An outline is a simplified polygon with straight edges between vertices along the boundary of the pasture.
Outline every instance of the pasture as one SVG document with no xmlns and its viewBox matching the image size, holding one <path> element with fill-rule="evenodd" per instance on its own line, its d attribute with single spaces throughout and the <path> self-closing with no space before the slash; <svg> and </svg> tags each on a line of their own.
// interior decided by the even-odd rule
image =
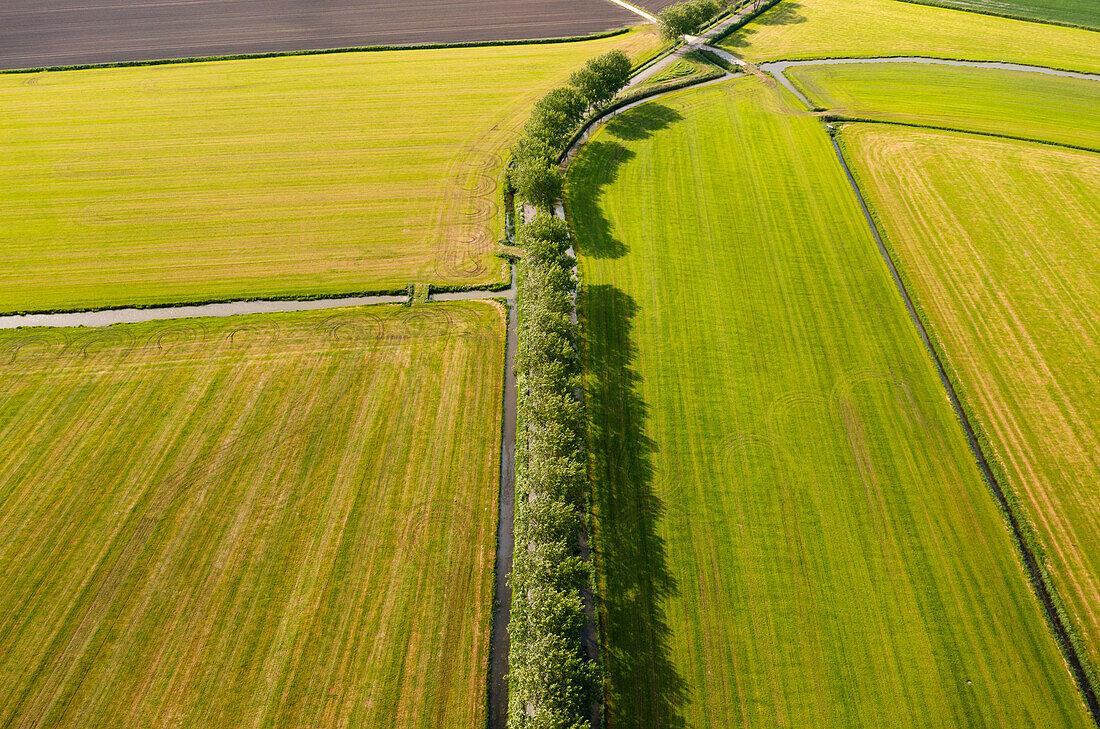
<svg viewBox="0 0 1100 729">
<path fill-rule="evenodd" d="M 1017 17 L 1036 21 L 1060 23 L 1100 29 L 1100 6 L 1093 0 L 907 0 L 930 5 L 937 5 L 965 10 Z"/>
<path fill-rule="evenodd" d="M 1100 337 L 1095 308 L 1100 299 L 1100 214 L 1095 193 L 1100 187 L 1100 159 L 1094 154 L 1025 143 L 876 125 L 845 125 L 842 134 L 847 152 L 905 272 L 1006 472 L 1045 548 L 1048 567 L 1094 666 L 1100 665 L 1100 514 L 1095 492 L 1100 476 L 1100 394 L 1095 374 L 1100 364 Z"/>
<path fill-rule="evenodd" d="M 1088 727 L 1090 720 L 1023 572 L 995 500 L 988 492 L 921 341 L 902 303 L 821 125 L 770 84 L 751 77 L 666 97 L 620 115 L 594 137 L 570 169 L 566 195 L 581 263 L 581 308 L 608 726 L 744 726 L 883 727 Z"/>
<path fill-rule="evenodd" d="M 638 55 L 660 42 L 652 29 L 601 40 L 549 45 L 356 53 L 0 76 L 0 313 L 180 303 L 231 298 L 287 298 L 402 289 L 410 282 L 469 287 L 505 281 L 505 266 L 495 255 L 500 234 L 499 181 L 506 151 L 535 101 L 588 58 L 616 47 Z"/>
<path fill-rule="evenodd" d="M 925 56 L 967 60 L 1004 61 L 1088 72 L 1100 72 L 1100 43 L 1094 31 L 1039 24 L 893 0 L 785 0 L 722 41 L 720 45 L 752 62 L 836 57 Z"/>
<path fill-rule="evenodd" d="M 1052 76 L 1029 72 L 921 64 L 886 63 L 882 64 L 841 64 L 822 66 L 791 66 L 785 75 L 816 105 L 841 116 L 929 126 L 938 126 L 967 131 L 1014 136 L 1100 150 L 1100 81 Z"/>
<path fill-rule="evenodd" d="M 97 0 L 66 0 L 62 3 L 33 0 L 6 0 L 0 7 L 0 27 L 5 28 L 4 42 L 0 47 L 0 68 L 18 68 L 367 46 L 467 42 L 564 37 L 590 34 L 637 23 L 638 16 L 605 0 L 430 0 L 339 0 L 320 4 L 303 0 L 283 0 L 275 4 L 264 0 L 224 0 L 197 5 L 193 0 L 160 0 L 154 3 L 132 0 L 104 3 Z"/>
<path fill-rule="evenodd" d="M 504 316 L 499 305 L 471 303 L 412 307 L 382 307 L 118 326 L 100 330 L 29 329 L 0 332 L 0 436 L 10 445 L 0 457 L 0 722 L 3 726 L 96 729 L 104 727 L 476 727 L 484 723 L 496 518 Z"/>
</svg>

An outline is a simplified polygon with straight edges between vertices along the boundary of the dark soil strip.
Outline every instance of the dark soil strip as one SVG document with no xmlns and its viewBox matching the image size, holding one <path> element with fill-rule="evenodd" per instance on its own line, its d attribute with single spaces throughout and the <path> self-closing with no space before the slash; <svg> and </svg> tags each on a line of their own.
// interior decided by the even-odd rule
<svg viewBox="0 0 1100 729">
<path fill-rule="evenodd" d="M 506 729 L 508 710 L 508 659 L 510 646 L 508 630 L 512 594 L 508 579 L 512 568 L 514 544 L 515 445 L 517 421 L 517 384 L 515 372 L 515 359 L 518 347 L 518 321 L 514 295 L 508 298 L 508 315 L 504 380 L 498 528 L 495 567 L 494 607 L 490 645 L 490 668 L 488 694 L 488 729 Z M 513 292 L 516 268 L 512 265 Z"/>
<path fill-rule="evenodd" d="M 0 69 L 293 51 L 373 45 L 451 43 L 553 38 L 586 35 L 637 23 L 637 16 L 613 3 L 594 0 L 341 0 L 320 3 L 303 0 L 162 0 L 155 2 L 141 0 L 4 0 L 0 5 Z"/>
<path fill-rule="evenodd" d="M 1051 591 L 1039 571 L 1036 559 L 1025 539 L 1019 519 L 1009 504 L 992 471 L 943 364 L 914 305 L 911 297 L 882 238 L 877 225 L 849 167 L 840 146 L 835 138 L 831 138 L 838 159 L 857 198 L 883 258 L 888 266 L 897 289 L 901 295 L 912 320 L 927 348 L 948 397 L 963 428 L 971 450 L 990 489 L 1006 517 L 1032 586 L 1041 604 L 1058 643 L 1087 705 L 1095 724 L 1100 728 L 1100 705 L 1080 658 L 1072 642 L 1066 625 L 1062 622 L 1051 596 Z"/>
</svg>

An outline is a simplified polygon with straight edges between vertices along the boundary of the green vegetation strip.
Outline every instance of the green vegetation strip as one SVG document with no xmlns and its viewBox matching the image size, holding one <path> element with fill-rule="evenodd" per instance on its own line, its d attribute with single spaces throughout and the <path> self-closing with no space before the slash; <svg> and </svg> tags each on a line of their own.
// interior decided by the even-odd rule
<svg viewBox="0 0 1100 729">
<path fill-rule="evenodd" d="M 1091 502 L 1091 487 L 1100 477 L 1100 413 L 1091 376 L 1097 339 L 1092 303 L 1099 298 L 1096 240 L 1100 240 L 1100 219 L 1094 192 L 1100 181 L 1100 161 L 1095 154 L 940 132 L 846 124 L 842 133 L 848 153 L 912 290 L 917 294 L 956 380 L 962 384 L 969 409 L 988 437 L 986 444 L 1036 536 L 1045 576 L 1061 596 L 1078 649 L 1093 668 L 1100 663 L 1100 605 L 1091 586 L 1100 575 L 1100 513 Z M 1006 206 L 1005 200 L 1028 202 Z"/>
<path fill-rule="evenodd" d="M 646 80 L 618 100 L 634 100 L 635 96 L 649 95 L 655 91 L 672 90 L 688 84 L 701 82 L 721 77 L 726 71 L 727 62 L 713 54 L 698 50 L 694 50 L 687 53 L 679 60 L 671 64 L 665 69 Z"/>
<path fill-rule="evenodd" d="M 509 674 L 509 729 L 555 729 L 586 726 L 592 703 L 598 697 L 599 667 L 584 654 L 580 633 L 588 622 L 582 591 L 591 584 L 591 562 L 578 550 L 584 525 L 585 465 L 581 449 L 585 420 L 580 402 L 575 397 L 580 369 L 576 354 L 577 326 L 571 319 L 575 286 L 571 276 L 573 259 L 565 253 L 569 240 L 565 222 L 541 211 L 521 229 L 520 243 L 526 248 L 517 294 L 519 321 L 519 348 L 517 357 L 518 403 L 516 457 L 515 548 L 511 582 L 513 593 Z"/>
<path fill-rule="evenodd" d="M 909 63 L 847 64 L 789 67 L 785 74 L 815 105 L 839 116 L 947 128 L 1017 137 L 1100 150 L 1100 82 L 1017 71 Z"/>
<path fill-rule="evenodd" d="M 969 60 L 1005 61 L 1087 72 L 1100 72 L 1100 35 L 1088 30 L 1045 25 L 893 0 L 785 0 L 726 38 L 719 45 L 753 62 L 838 57 L 925 56 Z"/>
<path fill-rule="evenodd" d="M 0 333 L 0 437 L 19 445 L 0 456 L 0 522 L 5 525 L 0 554 L 0 723 L 11 726 L 96 727 L 320 726 L 337 725 L 413 727 L 480 726 L 484 721 L 499 442 L 504 313 L 492 303 L 386 307 L 119 326 L 93 330 L 27 329 Z"/>
<path fill-rule="evenodd" d="M 0 76 L 0 313 L 150 305 L 248 298 L 282 298 L 402 290 L 412 280 L 442 287 L 484 285 L 505 280 L 504 264 L 494 256 L 500 234 L 496 192 L 506 151 L 537 98 L 587 58 L 616 47 L 640 54 L 658 42 L 653 30 L 580 43 L 280 57 L 256 60 Z"/>
<path fill-rule="evenodd" d="M 764 81 L 748 77 L 643 105 L 610 122 L 574 161 L 566 195 L 581 261 L 585 375 L 609 725 L 714 727 L 772 725 L 828 727 L 1088 727 L 1090 719 L 1029 586 L 995 500 L 990 495 L 821 125 Z"/>
<path fill-rule="evenodd" d="M 1100 5 L 1093 0 L 905 0 L 909 2 L 945 7 L 1025 20 L 1037 21 L 1100 30 Z"/>
</svg>

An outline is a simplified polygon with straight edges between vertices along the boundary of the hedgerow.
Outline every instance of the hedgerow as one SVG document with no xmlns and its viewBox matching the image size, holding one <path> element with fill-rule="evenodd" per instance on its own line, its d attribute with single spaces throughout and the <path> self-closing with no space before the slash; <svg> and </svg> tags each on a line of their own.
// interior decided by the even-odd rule
<svg viewBox="0 0 1100 729">
<path fill-rule="evenodd" d="M 528 202 L 543 210 L 550 210 L 561 194 L 563 183 L 556 161 L 565 148 L 573 132 L 587 116 L 603 109 L 629 81 L 631 70 L 630 59 L 620 50 L 614 50 L 590 60 L 570 77 L 570 85 L 550 91 L 537 103 L 520 139 L 515 144 L 512 151 L 513 165 L 509 173 L 509 184 Z"/>
<path fill-rule="evenodd" d="M 567 229 L 565 223 L 543 210 L 522 226 L 518 242 L 526 249 L 517 295 L 520 333 L 516 363 L 518 387 L 518 422 L 516 454 L 515 548 L 511 578 L 513 600 L 510 626 L 509 729 L 578 729 L 588 724 L 588 710 L 599 692 L 598 666 L 584 655 L 580 634 L 587 621 L 581 591 L 591 581 L 591 565 L 579 553 L 585 476 L 582 440 L 584 419 L 582 405 L 576 396 L 580 372 L 576 346 L 578 330 L 571 318 L 575 288 L 572 257 L 567 254 Z"/>
</svg>

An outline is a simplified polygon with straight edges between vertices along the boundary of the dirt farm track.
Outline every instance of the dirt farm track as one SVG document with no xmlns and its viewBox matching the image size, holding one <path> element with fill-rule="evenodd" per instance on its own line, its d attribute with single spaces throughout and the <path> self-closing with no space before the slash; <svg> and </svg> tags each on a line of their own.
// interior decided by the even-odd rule
<svg viewBox="0 0 1100 729">
<path fill-rule="evenodd" d="M 0 68 L 9 69 L 49 66 L 391 44 L 419 44 L 545 38 L 584 35 L 636 23 L 637 16 L 607 0 L 334 0 L 321 4 L 303 0 L 7 0 L 0 4 Z"/>
</svg>

